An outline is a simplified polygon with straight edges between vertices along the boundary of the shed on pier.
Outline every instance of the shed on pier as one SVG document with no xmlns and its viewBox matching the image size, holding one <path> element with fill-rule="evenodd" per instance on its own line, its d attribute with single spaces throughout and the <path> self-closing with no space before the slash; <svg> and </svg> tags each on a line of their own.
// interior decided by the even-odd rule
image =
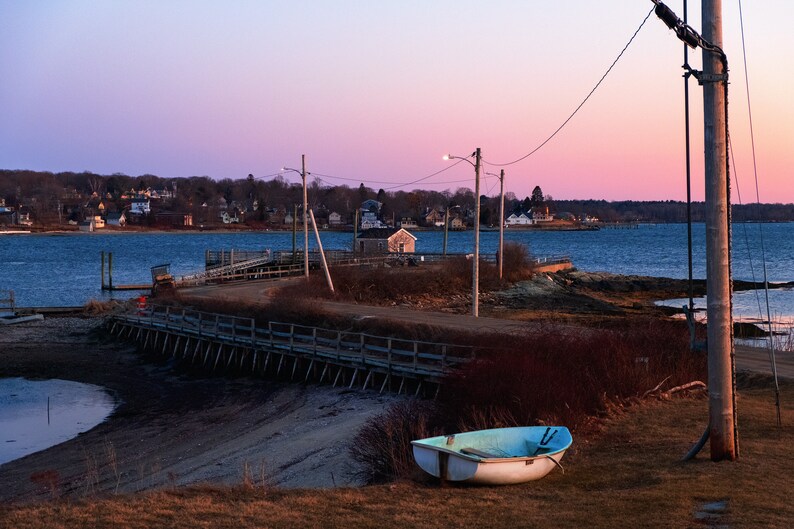
<svg viewBox="0 0 794 529">
<path fill-rule="evenodd" d="M 414 253 L 416 237 L 403 228 L 371 228 L 360 233 L 356 239 L 356 248 L 359 253 L 368 254 L 397 253 Z"/>
</svg>

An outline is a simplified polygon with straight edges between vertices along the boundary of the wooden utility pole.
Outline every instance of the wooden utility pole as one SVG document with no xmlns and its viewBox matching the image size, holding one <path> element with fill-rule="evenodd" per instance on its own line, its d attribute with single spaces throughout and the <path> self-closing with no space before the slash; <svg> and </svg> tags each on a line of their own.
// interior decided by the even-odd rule
<svg viewBox="0 0 794 529">
<path fill-rule="evenodd" d="M 505 173 L 503 168 L 500 172 L 500 201 L 499 212 L 500 210 L 499 219 L 499 238 L 498 261 L 499 280 L 503 279 L 504 240 L 504 179 Z"/>
<path fill-rule="evenodd" d="M 306 168 L 305 155 L 302 155 L 302 166 L 301 173 L 303 188 L 303 220 L 304 242 L 304 275 L 308 280 L 309 274 L 309 265 L 308 242 L 308 216 L 307 209 L 308 211 L 307 203 Z"/>
<path fill-rule="evenodd" d="M 474 221 L 475 235 L 474 245 L 473 266 L 472 309 L 472 315 L 478 318 L 479 292 L 479 246 L 480 224 L 480 179 L 481 157 L 481 149 L 478 147 L 475 152 L 475 217 Z"/>
<path fill-rule="evenodd" d="M 447 254 L 448 230 L 449 216 L 449 205 L 447 205 L 445 213 L 444 222 L 443 248 L 442 252 L 445 257 Z"/>
<path fill-rule="evenodd" d="M 730 246 L 729 201 L 727 175 L 726 94 L 726 62 L 722 53 L 704 48 L 702 52 L 703 62 L 705 167 L 707 302 L 708 383 L 709 399 L 709 435 L 712 461 L 735 460 L 738 455 L 734 387 L 732 308 L 732 288 L 730 272 Z M 721 0 L 702 0 L 703 39 L 714 47 L 722 48 L 722 17 Z"/>
</svg>

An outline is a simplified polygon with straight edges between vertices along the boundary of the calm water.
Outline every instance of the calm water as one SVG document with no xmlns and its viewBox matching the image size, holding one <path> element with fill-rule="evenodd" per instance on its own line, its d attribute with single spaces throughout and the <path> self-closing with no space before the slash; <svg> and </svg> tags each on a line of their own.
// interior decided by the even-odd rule
<svg viewBox="0 0 794 529">
<path fill-rule="evenodd" d="M 116 403 L 101 387 L 64 380 L 33 381 L 20 378 L 0 378 L 0 464 L 22 457 L 68 440 L 92 428 L 106 419 L 114 409 Z"/>
<path fill-rule="evenodd" d="M 0 289 L 14 289 L 18 306 L 62 306 L 81 305 L 90 299 L 128 298 L 134 294 L 129 292 L 108 293 L 100 291 L 100 251 L 113 252 L 114 266 L 114 284 L 150 283 L 150 266 L 170 262 L 174 276 L 202 270 L 204 263 L 204 253 L 206 249 L 289 250 L 293 246 L 290 232 L 220 233 L 196 233 L 104 233 L 80 234 L 0 235 Z M 505 240 L 524 244 L 537 256 L 565 254 L 571 256 L 575 265 L 581 270 L 680 278 L 687 277 L 686 224 L 642 225 L 637 229 L 612 229 L 596 231 L 542 231 L 505 230 Z M 735 279 L 762 280 L 761 241 L 758 230 L 763 230 L 767 272 L 770 281 L 794 281 L 794 223 L 733 226 L 733 272 Z M 695 278 L 705 278 L 705 226 L 697 223 L 693 229 Z M 440 252 L 443 244 L 443 232 L 417 232 L 417 252 Z M 449 252 L 472 252 L 474 232 L 450 232 L 448 246 Z M 324 232 L 322 238 L 325 249 L 350 249 L 352 237 L 350 233 Z M 498 231 L 481 232 L 481 253 L 495 253 L 498 245 Z M 794 293 L 786 291 L 777 295 L 782 299 L 778 312 L 794 315 Z"/>
</svg>

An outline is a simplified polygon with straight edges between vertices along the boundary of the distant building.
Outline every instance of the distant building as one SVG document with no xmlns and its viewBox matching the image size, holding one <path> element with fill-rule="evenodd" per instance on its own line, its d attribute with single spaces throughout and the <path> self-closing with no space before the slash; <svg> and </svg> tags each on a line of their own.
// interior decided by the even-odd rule
<svg viewBox="0 0 794 529">
<path fill-rule="evenodd" d="M 416 237 L 403 228 L 373 228 L 361 232 L 356 239 L 356 248 L 359 253 L 366 254 L 399 253 L 414 253 Z"/>
<path fill-rule="evenodd" d="M 518 213 L 513 213 L 505 219 L 505 224 L 508 226 L 517 226 L 530 225 L 534 223 L 531 217 L 525 213 L 520 212 Z"/>
<path fill-rule="evenodd" d="M 93 232 L 95 229 L 95 225 L 93 219 L 89 220 L 81 221 L 78 223 L 78 227 L 79 231 L 84 232 Z"/>
<path fill-rule="evenodd" d="M 548 222 L 553 221 L 554 215 L 549 213 L 548 207 L 543 208 L 534 208 L 531 210 L 532 218 L 533 223 Z"/>
<path fill-rule="evenodd" d="M 425 216 L 425 220 L 426 224 L 431 226 L 440 227 L 444 226 L 445 220 L 445 214 L 434 208 L 428 212 Z"/>
<path fill-rule="evenodd" d="M 107 214 L 106 219 L 106 224 L 109 226 L 122 227 L 126 225 L 127 221 L 125 211 L 119 212 L 111 212 Z"/>
<path fill-rule="evenodd" d="M 150 213 L 150 200 L 147 198 L 135 198 L 131 200 L 130 209 L 130 213 L 134 215 L 145 215 Z"/>
<path fill-rule="evenodd" d="M 342 215 L 337 212 L 331 212 L 328 217 L 328 221 L 329 225 L 333 226 L 337 226 L 342 224 Z"/>
<path fill-rule="evenodd" d="M 417 222 L 415 219 L 408 217 L 403 217 L 400 221 L 399 227 L 407 229 L 410 228 L 417 228 L 418 226 Z"/>
</svg>

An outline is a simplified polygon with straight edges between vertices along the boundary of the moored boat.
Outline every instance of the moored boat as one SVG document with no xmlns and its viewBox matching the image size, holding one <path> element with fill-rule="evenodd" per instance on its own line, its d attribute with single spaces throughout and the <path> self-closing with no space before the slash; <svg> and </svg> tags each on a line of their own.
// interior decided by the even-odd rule
<svg viewBox="0 0 794 529">
<path fill-rule="evenodd" d="M 573 441 L 568 428 L 560 426 L 535 426 L 483 430 L 447 435 L 412 441 L 414 458 L 417 463 L 425 472 L 444 480 L 491 485 L 515 484 L 540 479 L 556 467 L 561 467 L 560 460 Z"/>
</svg>

